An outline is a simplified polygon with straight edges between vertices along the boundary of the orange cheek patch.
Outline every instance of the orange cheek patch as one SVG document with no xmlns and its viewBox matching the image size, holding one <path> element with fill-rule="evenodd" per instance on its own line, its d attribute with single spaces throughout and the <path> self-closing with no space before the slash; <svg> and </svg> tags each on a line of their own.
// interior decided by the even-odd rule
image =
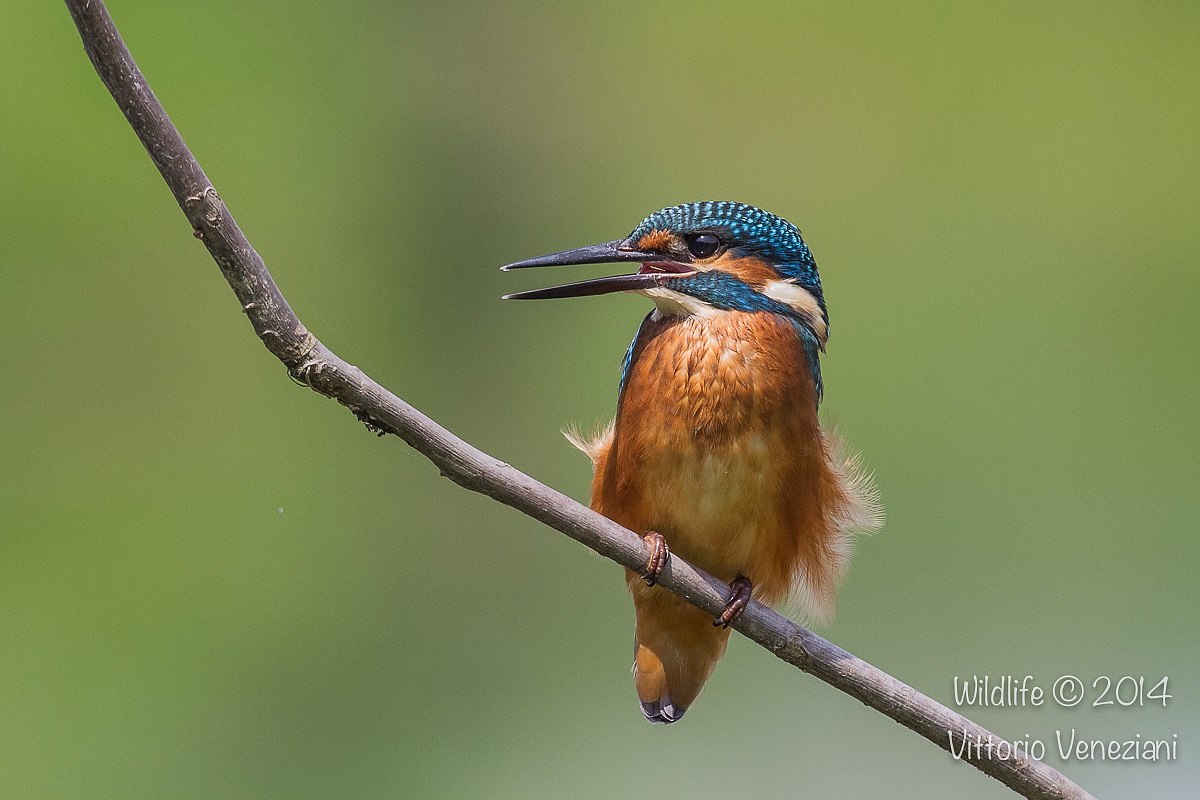
<svg viewBox="0 0 1200 800">
<path fill-rule="evenodd" d="M 727 272 L 742 281 L 756 288 L 761 288 L 771 282 L 780 280 L 779 274 L 765 262 L 757 258 L 737 258 L 724 255 L 711 264 L 713 268 Z"/>
<path fill-rule="evenodd" d="M 640 237 L 637 243 L 639 249 L 645 251 L 656 251 L 665 250 L 671 241 L 672 237 L 668 231 L 655 229 L 649 232 Z"/>
</svg>

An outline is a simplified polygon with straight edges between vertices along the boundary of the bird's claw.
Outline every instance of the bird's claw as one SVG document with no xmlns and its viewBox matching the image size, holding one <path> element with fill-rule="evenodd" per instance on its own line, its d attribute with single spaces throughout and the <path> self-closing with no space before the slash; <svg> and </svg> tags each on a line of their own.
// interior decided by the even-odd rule
<svg viewBox="0 0 1200 800">
<path fill-rule="evenodd" d="M 752 591 L 752 582 L 746 577 L 739 575 L 730 584 L 731 592 L 723 612 L 713 622 L 713 626 L 728 629 L 732 623 L 740 617 L 750 600 Z"/>
<path fill-rule="evenodd" d="M 649 588 L 655 586 L 658 579 L 669 558 L 670 554 L 664 537 L 660 533 L 653 531 L 648 531 L 643 538 L 651 547 L 651 554 L 648 561 L 645 574 L 641 576 Z"/>
</svg>

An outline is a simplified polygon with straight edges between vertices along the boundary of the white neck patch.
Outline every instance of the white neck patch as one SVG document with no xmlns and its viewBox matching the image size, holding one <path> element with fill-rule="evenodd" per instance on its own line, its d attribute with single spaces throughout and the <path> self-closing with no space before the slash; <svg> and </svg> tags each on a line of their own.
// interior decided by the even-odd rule
<svg viewBox="0 0 1200 800">
<path fill-rule="evenodd" d="M 819 305 L 816 299 L 807 289 L 793 282 L 780 280 L 767 283 L 761 291 L 764 295 L 784 304 L 801 313 L 807 318 L 819 340 L 825 342 L 827 335 L 827 327 Z"/>
<path fill-rule="evenodd" d="M 759 291 L 764 295 L 793 309 L 803 315 L 823 345 L 827 337 L 827 326 L 815 297 L 805 288 L 789 281 L 778 280 L 768 283 Z M 693 296 L 660 286 L 636 292 L 653 300 L 656 306 L 655 319 L 673 315 L 680 316 L 713 317 L 724 311 Z"/>
</svg>

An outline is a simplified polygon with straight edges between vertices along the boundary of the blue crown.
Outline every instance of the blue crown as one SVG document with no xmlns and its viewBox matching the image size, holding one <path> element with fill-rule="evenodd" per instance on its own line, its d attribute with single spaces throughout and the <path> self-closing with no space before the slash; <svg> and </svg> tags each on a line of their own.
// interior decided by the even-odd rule
<svg viewBox="0 0 1200 800">
<path fill-rule="evenodd" d="M 788 221 L 754 206 L 728 201 L 706 201 L 685 204 L 663 209 L 652 214 L 640 223 L 629 237 L 633 242 L 652 230 L 669 230 L 677 232 L 711 231 L 720 236 L 732 252 L 738 255 L 756 255 L 770 263 L 783 278 L 793 280 L 811 291 L 824 311 L 824 303 L 817 266 L 811 252 L 803 240 L 799 229 Z"/>
</svg>

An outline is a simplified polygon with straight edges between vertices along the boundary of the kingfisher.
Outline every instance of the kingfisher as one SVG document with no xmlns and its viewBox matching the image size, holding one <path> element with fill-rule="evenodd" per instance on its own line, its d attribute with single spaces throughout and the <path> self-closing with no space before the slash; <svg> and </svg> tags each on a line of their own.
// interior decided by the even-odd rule
<svg viewBox="0 0 1200 800">
<path fill-rule="evenodd" d="M 593 437 L 566 434 L 594 463 L 590 508 L 644 537 L 652 549 L 645 572 L 625 571 L 635 610 L 634 678 L 641 709 L 650 723 L 674 723 L 691 706 L 726 650 L 731 626 L 752 598 L 772 605 L 791 598 L 812 621 L 828 621 L 849 558 L 853 536 L 879 528 L 881 515 L 873 482 L 833 432 L 822 428 L 817 415 L 823 389 L 819 359 L 828 339 L 829 318 L 815 261 L 796 226 L 752 205 L 724 201 L 690 203 L 663 209 L 645 218 L 626 238 L 511 263 L 502 269 L 633 262 L 637 272 L 505 295 L 505 299 L 553 299 L 628 291 L 654 301 L 623 358 L 615 419 Z M 728 602 L 716 620 L 655 584 L 672 552 L 732 586 Z"/>
</svg>

